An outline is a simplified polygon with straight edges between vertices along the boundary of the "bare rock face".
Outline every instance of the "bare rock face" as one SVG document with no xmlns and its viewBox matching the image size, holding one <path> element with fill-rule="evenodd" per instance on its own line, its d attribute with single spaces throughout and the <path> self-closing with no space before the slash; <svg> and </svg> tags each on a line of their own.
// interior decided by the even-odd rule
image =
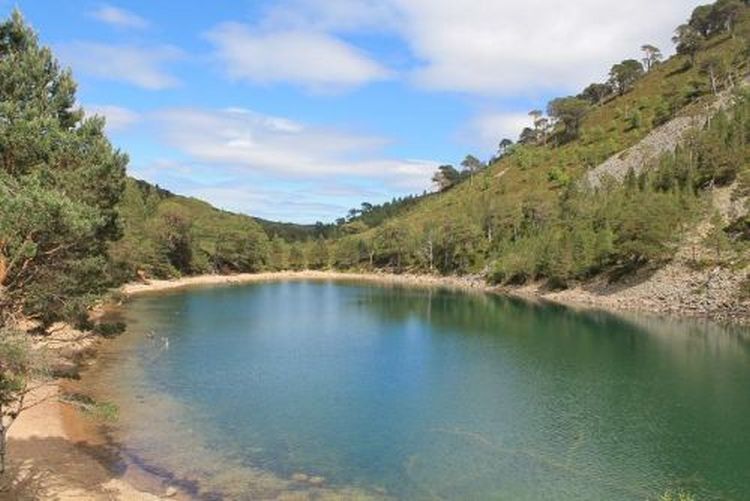
<svg viewBox="0 0 750 501">
<path fill-rule="evenodd" d="M 721 110 L 728 108 L 732 102 L 732 95 L 725 91 L 703 109 L 688 115 L 678 116 L 651 131 L 648 135 L 636 144 L 625 150 L 614 155 L 587 173 L 586 179 L 592 188 L 596 188 L 607 178 L 611 178 L 617 181 L 622 181 L 631 168 L 637 175 L 645 168 L 653 164 L 662 154 L 674 151 L 687 137 L 690 132 L 704 126 L 715 115 Z"/>
</svg>

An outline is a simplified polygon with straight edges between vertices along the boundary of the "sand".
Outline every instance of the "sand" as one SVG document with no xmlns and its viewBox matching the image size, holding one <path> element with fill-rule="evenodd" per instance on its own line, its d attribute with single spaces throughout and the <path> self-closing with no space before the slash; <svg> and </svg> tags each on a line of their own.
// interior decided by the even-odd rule
<svg viewBox="0 0 750 501">
<path fill-rule="evenodd" d="M 132 484 L 151 482 L 157 489 L 159 485 L 134 469 L 118 466 L 116 447 L 107 443 L 103 435 L 97 432 L 95 423 L 84 416 L 76 409 L 59 401 L 60 383 L 53 380 L 30 394 L 30 400 L 39 404 L 23 412 L 10 431 L 8 450 L 10 464 L 7 477 L 15 479 L 10 489 L 0 493 L 0 499 L 19 500 L 44 499 L 69 500 L 155 500 L 159 497 L 137 489 Z M 139 475 L 143 477 L 139 480 L 135 479 Z"/>
<path fill-rule="evenodd" d="M 169 280 L 151 280 L 144 282 L 126 284 L 120 289 L 123 294 L 129 295 L 178 289 L 188 287 L 261 282 L 284 280 L 342 280 L 365 281 L 397 285 L 431 287 L 442 287 L 466 290 L 490 291 L 494 289 L 479 277 L 471 276 L 440 276 L 413 274 L 367 273 L 304 270 L 306 271 L 290 271 L 255 273 L 249 273 L 230 275 L 201 275 Z"/>
<path fill-rule="evenodd" d="M 0 500 L 152 500 L 161 498 L 151 493 L 166 494 L 167 485 L 160 479 L 122 460 L 118 446 L 108 442 L 107 435 L 100 430 L 101 423 L 83 413 L 80 409 L 60 400 L 60 394 L 73 390 L 74 381 L 66 379 L 54 379 L 32 383 L 33 390 L 26 396 L 26 404 L 32 405 L 20 415 L 9 431 L 8 444 L 8 465 L 5 477 L 0 479 Z M 76 330 L 64 324 L 54 325 L 49 336 L 36 341 L 35 345 L 53 355 L 51 362 L 53 370 L 73 375 L 80 360 L 90 360 L 101 340 L 96 337 Z M 172 499 L 187 499 L 184 493 L 176 492 Z"/>
</svg>

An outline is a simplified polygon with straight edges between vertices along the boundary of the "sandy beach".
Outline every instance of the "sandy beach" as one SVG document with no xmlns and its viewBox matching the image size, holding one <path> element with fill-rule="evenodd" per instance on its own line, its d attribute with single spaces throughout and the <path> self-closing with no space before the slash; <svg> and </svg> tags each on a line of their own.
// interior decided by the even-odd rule
<svg viewBox="0 0 750 501">
<path fill-rule="evenodd" d="M 109 442 L 107 435 L 101 430 L 102 423 L 60 397 L 66 393 L 78 391 L 76 379 L 58 378 L 33 383 L 26 399 L 27 408 L 10 428 L 8 446 L 8 469 L 4 479 L 0 480 L 0 500 L 39 500 L 43 499 L 68 500 L 156 500 L 170 494 L 169 499 L 188 499 L 184 494 L 166 484 L 160 479 L 123 460 L 118 445 Z M 92 362 L 99 343 L 107 341 L 58 323 L 48 337 L 36 340 L 35 346 L 52 354 L 53 372 L 75 377 L 80 365 Z"/>
<path fill-rule="evenodd" d="M 237 284 L 283 280 L 342 280 L 363 281 L 406 286 L 435 287 L 441 287 L 465 290 L 490 291 L 497 290 L 479 277 L 473 276 L 445 276 L 410 274 L 340 272 L 334 271 L 303 270 L 305 271 L 291 271 L 252 273 L 229 275 L 203 275 L 186 277 L 169 280 L 150 280 L 146 282 L 130 283 L 121 287 L 120 291 L 127 296 L 151 292 L 158 292 L 189 287 L 228 284 Z"/>
<path fill-rule="evenodd" d="M 9 445 L 10 468 L 7 475 L 15 479 L 8 491 L 0 493 L 0 499 L 17 500 L 47 499 L 66 500 L 153 500 L 161 498 L 135 487 L 149 484 L 152 490 L 163 489 L 156 480 L 144 473 L 122 465 L 117 456 L 117 448 L 107 442 L 105 436 L 96 430 L 96 423 L 82 415 L 80 411 L 60 401 L 61 383 L 53 380 L 30 395 L 32 401 L 38 401 L 37 405 L 25 411 L 11 429 Z"/>
</svg>

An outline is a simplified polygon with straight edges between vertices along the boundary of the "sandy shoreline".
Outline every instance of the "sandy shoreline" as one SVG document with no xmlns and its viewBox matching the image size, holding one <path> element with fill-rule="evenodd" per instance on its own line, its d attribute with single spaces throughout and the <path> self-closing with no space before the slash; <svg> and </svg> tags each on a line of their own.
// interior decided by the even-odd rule
<svg viewBox="0 0 750 501">
<path fill-rule="evenodd" d="M 230 275 L 201 275 L 169 280 L 152 280 L 142 283 L 130 283 L 121 287 L 120 291 L 127 296 L 152 292 L 159 292 L 190 287 L 229 284 L 237 284 L 286 280 L 342 280 L 365 281 L 386 284 L 426 287 L 442 287 L 466 290 L 489 291 L 497 290 L 478 277 L 468 276 L 463 277 L 410 274 L 367 273 L 305 270 L 303 271 L 292 271 L 249 273 Z"/>
<path fill-rule="evenodd" d="M 107 341 L 59 323 L 49 336 L 35 340 L 35 346 L 52 354 L 52 369 L 54 374 L 64 374 L 68 376 L 32 383 L 33 390 L 26 395 L 26 405 L 32 404 L 19 417 L 10 429 L 8 444 L 8 469 L 5 478 L 0 478 L 0 500 L 32 500 L 45 499 L 68 500 L 155 500 L 164 498 L 152 493 L 167 494 L 168 485 L 161 479 L 122 459 L 119 445 L 112 442 L 102 428 L 103 423 L 60 398 L 67 393 L 83 390 L 75 379 L 82 365 L 94 363 L 98 345 Z M 188 499 L 182 493 L 169 491 L 170 499 Z"/>
<path fill-rule="evenodd" d="M 148 490 L 157 491 L 160 487 L 155 479 L 135 468 L 125 466 L 117 459 L 117 447 L 107 442 L 106 436 L 97 430 L 97 424 L 73 407 L 60 401 L 59 396 L 64 390 L 60 381 L 52 381 L 30 394 L 31 400 L 40 402 L 22 414 L 11 429 L 8 447 L 10 463 L 8 476 L 14 478 L 10 491 L 0 493 L 0 499 L 19 500 L 46 499 L 69 500 L 156 500 L 161 498 L 134 486 L 149 486 Z"/>
<path fill-rule="evenodd" d="M 640 313 L 669 318 L 690 318 L 712 320 L 740 325 L 750 325 L 750 303 L 727 305 L 719 297 L 703 306 L 696 307 L 694 303 L 686 303 L 673 297 L 661 297 L 649 290 L 641 291 L 634 287 L 637 293 L 629 294 L 627 290 L 603 292 L 607 288 L 599 283 L 596 288 L 580 286 L 558 291 L 546 290 L 539 282 L 520 286 L 496 286 L 489 284 L 480 276 L 445 276 L 418 274 L 397 274 L 382 272 L 349 272 L 306 270 L 225 275 L 202 275 L 169 280 L 153 280 L 143 283 L 131 283 L 125 285 L 119 290 L 127 296 L 139 294 L 160 292 L 198 286 L 226 285 L 284 280 L 350 280 L 413 287 L 438 287 L 459 290 L 500 294 L 529 301 L 543 301 L 562 305 L 577 309 L 606 311 L 612 313 Z"/>
</svg>

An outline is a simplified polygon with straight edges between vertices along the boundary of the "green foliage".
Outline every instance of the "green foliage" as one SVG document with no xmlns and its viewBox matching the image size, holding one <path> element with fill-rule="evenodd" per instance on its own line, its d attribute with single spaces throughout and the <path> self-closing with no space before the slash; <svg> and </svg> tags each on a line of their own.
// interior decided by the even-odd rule
<svg viewBox="0 0 750 501">
<path fill-rule="evenodd" d="M 4 412 L 13 412 L 14 405 L 24 394 L 28 385 L 32 378 L 37 377 L 44 371 L 44 366 L 40 362 L 39 356 L 33 352 L 29 339 L 21 333 L 3 328 L 0 332 L 0 412 L 4 416 Z"/>
<path fill-rule="evenodd" d="M 587 101 L 593 105 L 597 105 L 601 103 L 614 92 L 614 89 L 610 83 L 592 83 L 583 90 L 577 97 Z"/>
<path fill-rule="evenodd" d="M 290 262 L 290 246 L 284 239 L 278 236 L 274 236 L 271 240 L 270 245 L 270 257 L 269 255 L 271 269 L 276 271 L 288 269 Z"/>
<path fill-rule="evenodd" d="M 548 171 L 547 177 L 549 181 L 563 187 L 568 185 L 571 180 L 570 176 L 562 169 L 556 166 L 552 168 Z"/>
<path fill-rule="evenodd" d="M 308 244 L 308 267 L 312 269 L 326 269 L 329 265 L 329 251 L 327 242 L 321 237 L 313 241 Z"/>
<path fill-rule="evenodd" d="M 255 217 L 253 219 L 265 232 L 269 236 L 276 236 L 288 242 L 299 241 L 303 242 L 310 238 L 315 238 L 322 236 L 326 238 L 330 238 L 336 235 L 337 227 L 333 224 L 326 224 L 319 222 L 315 224 L 300 224 L 283 222 L 271 221 Z"/>
<path fill-rule="evenodd" d="M 662 261 L 670 256 L 677 235 L 673 229 L 690 218 L 696 203 L 689 194 L 682 201 L 679 194 L 661 192 L 647 185 L 643 187 L 616 184 L 597 190 L 570 188 L 564 193 L 554 214 L 545 218 L 539 224 L 528 226 L 523 235 L 504 245 L 494 266 L 493 277 L 496 281 L 516 283 L 535 278 L 547 278 L 553 286 L 566 286 L 571 280 L 582 279 L 597 273 L 608 267 L 624 271 L 629 271 L 645 264 Z"/>
<path fill-rule="evenodd" d="M 655 267 L 671 259 L 684 230 L 694 224 L 703 209 L 702 190 L 745 177 L 750 121 L 750 97 L 738 91 L 732 110 L 716 115 L 704 130 L 697 130 L 676 151 L 663 155 L 645 167 L 643 175 L 629 174 L 623 183 L 605 182 L 595 190 L 585 186 L 581 178 L 587 167 L 596 165 L 639 139 L 653 127 L 680 113 L 690 113 L 688 106 L 701 107 L 710 87 L 700 82 L 699 68 L 684 69 L 678 57 L 656 65 L 636 82 L 627 94 L 586 110 L 580 118 L 579 138 L 563 144 L 516 144 L 491 166 L 476 173 L 474 183 L 459 183 L 443 193 L 419 199 L 418 203 L 374 228 L 362 228 L 331 244 L 332 264 L 339 268 L 357 268 L 368 264 L 398 270 L 450 273 L 468 273 L 487 270 L 494 281 L 515 283 L 533 279 L 545 279 L 553 286 L 562 287 L 597 274 L 608 273 L 613 279 L 643 267 Z M 724 232 L 737 247 L 746 225 L 743 217 L 724 225 Z M 731 53 L 738 44 L 727 37 L 705 49 L 706 54 Z M 370 246 L 371 252 L 357 251 L 357 241 Z"/>
<path fill-rule="evenodd" d="M 124 222 L 124 237 L 111 246 L 110 253 L 116 274 L 120 280 L 131 280 L 139 276 L 166 278 L 195 273 L 223 272 L 227 273 L 260 271 L 270 264 L 271 243 L 258 223 L 250 217 L 219 210 L 204 202 L 175 195 L 144 182 L 129 179 L 126 184 L 125 194 L 118 208 Z M 272 265 L 276 267 L 285 265 L 283 260 Z"/>
<path fill-rule="evenodd" d="M 413 241 L 410 228 L 392 223 L 386 223 L 377 229 L 374 236 L 374 256 L 375 264 L 401 271 L 403 266 L 407 263 Z"/>
<path fill-rule="evenodd" d="M 48 49 L 39 46 L 37 37 L 16 11 L 0 28 L 0 271 L 0 310 L 6 315 L 22 314 L 39 321 L 44 327 L 59 319 L 78 321 L 83 318 L 90 300 L 105 290 L 110 283 L 106 274 L 107 243 L 119 237 L 121 232 L 116 206 L 122 194 L 127 157 L 112 148 L 103 131 L 104 120 L 98 117 L 84 118 L 82 110 L 75 107 L 75 85 L 69 71 L 61 69 Z"/>
<path fill-rule="evenodd" d="M 291 244 L 289 260 L 289 267 L 294 270 L 304 270 L 307 266 L 307 261 L 303 247 L 301 243 L 294 243 Z"/>
<path fill-rule="evenodd" d="M 609 74 L 610 78 L 610 85 L 621 95 L 630 91 L 638 80 L 643 76 L 644 72 L 643 65 L 638 61 L 633 59 L 629 59 L 621 62 L 612 67 Z"/>
<path fill-rule="evenodd" d="M 65 393 L 60 396 L 60 400 L 76 407 L 83 411 L 87 415 L 97 420 L 111 422 L 117 421 L 119 413 L 119 409 L 117 405 L 111 402 L 105 401 L 98 401 L 88 395 L 80 393 Z"/>
<path fill-rule="evenodd" d="M 432 180 L 438 187 L 440 191 L 446 190 L 458 183 L 461 178 L 460 173 L 451 165 L 441 165 L 434 175 Z"/>
<path fill-rule="evenodd" d="M 689 57 L 690 66 L 694 66 L 696 55 L 703 45 L 703 38 L 700 32 L 690 25 L 681 25 L 676 30 L 672 40 L 676 45 L 676 50 L 678 54 L 685 55 Z"/>
<path fill-rule="evenodd" d="M 705 246 L 712 249 L 715 254 L 716 261 L 720 261 L 722 258 L 722 253 L 724 253 L 731 248 L 731 242 L 725 231 L 725 223 L 721 215 L 718 211 L 715 211 L 711 217 L 710 222 L 710 227 L 708 232 L 705 236 L 703 242 Z"/>
<path fill-rule="evenodd" d="M 650 44 L 645 44 L 641 46 L 641 49 L 644 53 L 644 58 L 642 59 L 646 72 L 650 71 L 657 65 L 661 62 L 663 56 L 660 49 Z"/>
<path fill-rule="evenodd" d="M 654 114 L 652 124 L 655 127 L 662 125 L 670 120 L 673 116 L 673 112 L 672 108 L 669 103 L 666 99 L 660 98 L 657 104 L 654 108 Z"/>
<path fill-rule="evenodd" d="M 38 350 L 33 350 L 28 337 L 22 333 L 5 328 L 0 328 L 0 474 L 4 473 L 5 465 L 7 435 L 10 428 L 24 408 L 24 403 L 32 381 L 39 381 L 47 376 L 47 364 L 43 354 Z"/>
<path fill-rule="evenodd" d="M 563 98 L 558 98 L 551 101 L 548 106 L 548 115 L 559 122 L 563 127 L 559 134 L 563 141 L 570 141 L 578 137 L 583 118 L 589 110 L 590 104 L 585 100 L 575 97 L 567 97 Z"/>
<path fill-rule="evenodd" d="M 635 129 L 639 129 L 643 124 L 643 118 L 641 112 L 637 109 L 633 109 L 628 115 L 627 120 L 629 130 Z"/>
</svg>

